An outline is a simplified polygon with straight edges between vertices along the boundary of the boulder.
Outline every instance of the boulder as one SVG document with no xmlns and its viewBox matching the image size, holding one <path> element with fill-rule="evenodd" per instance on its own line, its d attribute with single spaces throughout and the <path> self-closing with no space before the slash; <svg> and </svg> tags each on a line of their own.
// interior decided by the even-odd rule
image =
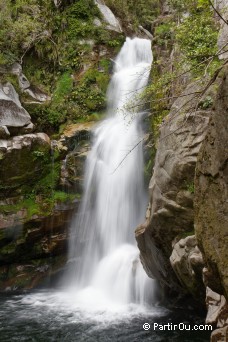
<svg viewBox="0 0 228 342">
<path fill-rule="evenodd" d="M 31 118 L 27 111 L 23 108 L 20 102 L 18 95 L 15 90 L 13 86 L 9 83 L 7 83 L 4 85 L 0 84 L 0 126 L 6 127 L 10 132 L 10 128 L 16 128 L 18 129 L 23 128 L 29 125 L 31 125 Z"/>
<path fill-rule="evenodd" d="M 202 276 L 202 270 L 204 266 L 202 255 L 197 245 L 195 235 L 182 239 L 174 245 L 172 253 L 170 259 L 171 265 L 175 273 L 183 287 L 189 290 L 187 291 L 192 294 L 196 298 L 204 298 L 205 294 L 205 287 L 203 283 Z"/>
<path fill-rule="evenodd" d="M 106 6 L 102 0 L 95 0 L 95 3 L 98 7 L 104 19 L 104 20 L 108 25 L 107 24 L 107 29 L 115 31 L 120 33 L 121 32 L 122 32 L 121 26 L 119 21 L 115 16 L 108 6 Z"/>
</svg>

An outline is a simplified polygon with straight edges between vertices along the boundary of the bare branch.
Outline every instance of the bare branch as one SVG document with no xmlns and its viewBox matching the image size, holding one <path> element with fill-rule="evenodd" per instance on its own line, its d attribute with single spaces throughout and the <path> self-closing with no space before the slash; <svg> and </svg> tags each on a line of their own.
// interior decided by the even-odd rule
<svg viewBox="0 0 228 342">
<path fill-rule="evenodd" d="M 213 9 L 223 22 L 227 25 L 228 25 L 228 21 L 224 19 L 220 13 L 213 4 L 211 0 L 207 0 L 209 1 L 209 3 Z"/>
</svg>

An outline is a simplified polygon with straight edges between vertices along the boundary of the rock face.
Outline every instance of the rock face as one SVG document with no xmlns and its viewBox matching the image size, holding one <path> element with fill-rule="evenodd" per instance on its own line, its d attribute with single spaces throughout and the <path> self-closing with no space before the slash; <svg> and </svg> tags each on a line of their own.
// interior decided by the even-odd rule
<svg viewBox="0 0 228 342">
<path fill-rule="evenodd" d="M 59 271 L 61 273 L 66 264 L 68 240 L 69 239 L 68 228 L 73 216 L 77 211 L 80 201 L 84 170 L 84 162 L 90 146 L 90 140 L 94 122 L 67 125 L 59 141 L 51 141 L 45 133 L 30 134 L 14 137 L 6 140 L 0 140 L 0 185 L 1 189 L 0 196 L 0 290 L 14 290 L 34 288 L 44 282 L 47 277 L 56 277 Z M 42 184 L 48 192 L 44 198 L 38 193 L 30 199 L 26 199 L 20 191 L 25 184 L 32 190 L 37 183 Z M 60 177 L 57 187 L 50 192 L 52 173 L 56 166 Z M 65 197 L 56 199 L 54 194 L 59 192 Z M 8 193 L 15 193 L 15 197 L 9 197 Z"/>
<path fill-rule="evenodd" d="M 15 189 L 25 183 L 30 184 L 31 180 L 38 179 L 42 176 L 43 171 L 43 167 L 46 162 L 45 158 L 50 158 L 50 138 L 44 133 L 37 133 L 35 134 L 30 134 L 18 136 L 5 140 L 0 140 L 0 190 L 1 188 L 0 198 L 5 196 L 6 192 Z"/>
<path fill-rule="evenodd" d="M 192 294 L 196 298 L 205 298 L 205 287 L 202 280 L 202 271 L 204 264 L 203 260 L 202 255 L 197 245 L 197 241 L 194 235 L 193 236 L 189 236 L 184 239 L 182 239 L 174 245 L 172 253 L 170 259 L 171 265 L 174 270 L 177 277 L 184 288 L 188 289 L 188 292 Z"/>
<path fill-rule="evenodd" d="M 72 192 L 72 191 L 81 194 L 83 190 L 83 181 L 85 160 L 90 149 L 90 142 L 95 122 L 89 122 L 87 123 L 71 124 L 66 127 L 60 139 L 57 143 L 62 148 L 68 151 L 66 156 L 61 165 L 61 175 L 60 184 L 63 189 Z"/>
<path fill-rule="evenodd" d="M 198 84 L 191 84 L 184 92 L 174 103 L 169 114 L 161 126 L 153 175 L 149 185 L 150 199 L 150 213 L 146 223 L 136 229 L 136 237 L 141 254 L 141 258 L 143 265 L 149 276 L 158 278 L 161 282 L 169 287 L 178 289 L 179 283 L 172 269 L 169 258 L 172 252 L 172 245 L 180 239 L 184 233 L 193 233 L 194 229 L 193 223 L 194 219 L 193 204 L 194 180 L 195 168 L 198 152 L 205 137 L 211 111 L 209 110 L 202 110 L 192 111 L 189 102 L 194 109 L 195 101 L 193 93 L 198 90 Z"/>
<path fill-rule="evenodd" d="M 28 126 L 32 127 L 31 118 L 27 111 L 21 106 L 18 95 L 13 87 L 9 82 L 4 85 L 0 85 L 0 126 L 6 127 L 10 131 L 16 128 L 19 129 L 25 128 Z M 0 138 L 5 136 L 0 135 Z"/>
<path fill-rule="evenodd" d="M 228 196 L 228 131 L 227 108 L 228 86 L 228 69 L 224 73 L 223 80 L 218 95 L 215 112 L 211 118 L 207 135 L 203 143 L 200 151 L 196 168 L 195 189 L 195 229 L 197 239 L 208 269 L 207 285 L 214 291 L 224 295 L 228 299 L 228 250 L 227 246 L 228 242 L 228 204 L 227 200 Z"/>
<path fill-rule="evenodd" d="M 15 291 L 21 289 L 28 289 L 33 288 L 40 284 L 47 276 L 51 276 L 65 266 L 68 241 L 68 236 L 67 229 L 76 206 L 74 203 L 70 205 L 58 208 L 48 217 L 40 217 L 32 219 L 23 224 L 23 211 L 20 218 L 18 213 L 17 221 L 13 217 L 13 222 L 7 220 L 5 227 L 0 227 L 0 291 L 5 290 Z M 2 220 L 0 214 L 0 224 Z M 11 226 L 6 226 L 11 224 Z"/>
<path fill-rule="evenodd" d="M 228 58 L 228 52 L 224 50 L 227 50 L 227 44 L 228 29 L 228 25 L 219 17 L 218 18 L 220 22 L 220 30 L 218 40 L 218 47 L 219 51 L 221 50 L 225 52 L 221 54 L 219 56 L 220 59 L 224 59 Z M 214 3 L 215 6 L 218 10 L 221 15 L 224 19 L 224 20 L 228 20 L 228 1 L 226 0 L 215 0 Z"/>
<path fill-rule="evenodd" d="M 211 340 L 209 341 L 214 342 L 227 342 L 228 340 L 228 326 L 227 326 L 223 328 L 217 329 L 213 332 L 211 336 Z"/>
<path fill-rule="evenodd" d="M 218 294 L 214 292 L 209 288 L 207 286 L 206 293 L 206 303 L 208 311 L 207 314 L 206 320 L 206 324 L 210 324 L 216 326 L 220 328 L 226 326 L 224 325 L 228 325 L 228 306 L 225 297 Z"/>
</svg>

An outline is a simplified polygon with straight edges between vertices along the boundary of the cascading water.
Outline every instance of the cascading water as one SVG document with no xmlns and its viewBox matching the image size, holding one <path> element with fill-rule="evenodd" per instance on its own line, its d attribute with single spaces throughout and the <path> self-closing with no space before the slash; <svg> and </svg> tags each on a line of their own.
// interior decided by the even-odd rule
<svg viewBox="0 0 228 342">
<path fill-rule="evenodd" d="M 127 38 L 125 43 L 116 59 L 114 73 L 108 91 L 108 117 L 95 129 L 92 149 L 87 159 L 85 171 L 85 182 L 84 195 L 79 217 L 73 221 L 71 242 L 69 256 L 71 263 L 71 283 L 76 290 L 78 300 L 87 299 L 93 307 L 102 303 L 110 307 L 110 303 L 126 304 L 132 302 L 143 303 L 145 299 L 145 285 L 147 277 L 139 261 L 139 253 L 135 245 L 134 234 L 134 228 L 143 220 L 146 202 L 143 180 L 143 159 L 142 144 L 138 144 L 142 137 L 142 131 L 140 125 L 140 113 L 135 113 L 138 104 L 137 99 L 148 81 L 152 60 L 151 44 L 149 40 L 136 38 L 132 39 Z"/>
<path fill-rule="evenodd" d="M 208 341 L 210 332 L 206 330 L 204 338 L 201 331 L 181 331 L 156 331 L 152 329 L 153 324 L 162 324 L 172 322 L 177 325 L 181 322 L 191 322 L 192 326 L 197 323 L 197 317 L 188 310 L 180 310 L 178 315 L 156 305 L 144 306 L 145 296 L 153 286 L 153 282 L 146 276 L 138 258 L 138 252 L 134 240 L 134 227 L 143 220 L 146 202 L 143 191 L 143 161 L 141 143 L 134 148 L 141 138 L 140 113 L 132 113 L 129 108 L 139 104 L 134 99 L 146 84 L 152 59 L 150 42 L 142 39 L 127 40 L 115 62 L 115 71 L 108 92 L 109 111 L 107 119 L 100 124 L 95 131 L 94 143 L 86 165 L 85 192 L 80 215 L 73 224 L 72 233 L 77 232 L 70 246 L 70 268 L 74 270 L 72 278 L 72 292 L 69 287 L 58 290 L 37 290 L 26 294 L 0 295 L 0 341 L 64 341 L 68 342 L 117 341 L 129 342 L 148 341 L 158 342 L 171 340 L 186 341 Z M 151 323 L 151 330 L 145 329 L 145 322 Z M 200 318 L 199 324 L 204 324 Z"/>
</svg>

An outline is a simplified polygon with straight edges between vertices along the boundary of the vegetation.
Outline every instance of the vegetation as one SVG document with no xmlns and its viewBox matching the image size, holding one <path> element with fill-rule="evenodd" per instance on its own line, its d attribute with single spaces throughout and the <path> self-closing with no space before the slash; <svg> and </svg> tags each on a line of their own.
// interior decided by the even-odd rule
<svg viewBox="0 0 228 342">
<path fill-rule="evenodd" d="M 169 4 L 174 10 L 173 15 L 163 19 L 157 22 L 154 28 L 154 44 L 160 48 L 155 51 L 154 62 L 151 76 L 153 81 L 145 90 L 143 95 L 151 105 L 151 124 L 155 139 L 158 137 L 159 127 L 162 121 L 168 113 L 173 102 L 183 90 L 185 86 L 184 78 L 202 80 L 202 89 L 207 80 L 212 76 L 221 63 L 218 58 L 217 40 L 219 27 L 213 16 L 214 13 L 207 0 L 170 0 Z M 210 96 L 199 102 L 199 106 L 204 109 L 210 107 L 214 101 Z M 166 55 L 162 54 L 161 51 L 165 51 Z M 174 57 L 170 60 L 172 53 Z"/>
<path fill-rule="evenodd" d="M 42 105 L 30 104 L 30 100 L 27 95 L 21 93 L 24 106 L 30 113 L 37 129 L 50 133 L 58 133 L 59 126 L 66 122 L 84 121 L 103 111 L 105 104 L 105 94 L 109 78 L 110 69 L 108 65 L 107 59 L 101 60 L 99 56 L 99 50 L 104 43 L 108 48 L 107 55 L 119 49 L 123 41 L 123 35 L 107 31 L 105 27 L 93 25 L 94 18 L 100 18 L 100 13 L 93 0 L 64 1 L 60 7 L 56 8 L 53 1 L 35 0 L 19 0 L 7 2 L 0 0 L 0 64 L 8 65 L 17 62 L 22 64 L 23 72 L 32 83 L 51 95 L 51 101 Z M 10 76 L 0 76 L 1 81 L 9 80 Z"/>
<path fill-rule="evenodd" d="M 117 16 L 121 18 L 121 21 L 128 24 L 130 22 L 136 30 L 140 24 L 141 25 L 146 28 L 150 30 L 152 21 L 157 17 L 160 12 L 161 6 L 161 2 L 158 0 L 140 0 L 136 1 L 132 0 L 128 0 L 124 1 L 120 0 L 106 0 L 105 2 L 113 11 Z"/>
</svg>

